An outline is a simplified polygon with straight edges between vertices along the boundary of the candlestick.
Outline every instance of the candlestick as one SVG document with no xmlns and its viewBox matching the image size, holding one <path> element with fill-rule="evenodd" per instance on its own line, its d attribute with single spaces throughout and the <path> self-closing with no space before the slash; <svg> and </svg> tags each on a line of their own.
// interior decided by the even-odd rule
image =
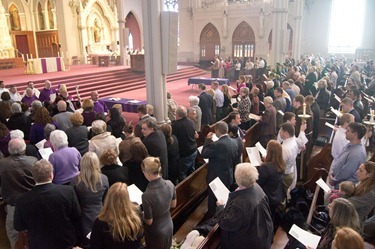
<svg viewBox="0 0 375 249">
<path fill-rule="evenodd" d="M 24 55 L 22 54 L 21 54 L 23 62 L 24 60 Z"/>
<path fill-rule="evenodd" d="M 64 54 L 65 53 L 61 52 L 61 57 L 64 58 Z"/>
<path fill-rule="evenodd" d="M 67 50 L 66 53 L 66 58 L 69 59 L 69 55 Z"/>
<path fill-rule="evenodd" d="M 33 55 L 31 54 L 30 53 L 30 58 L 33 59 Z"/>
<path fill-rule="evenodd" d="M 303 114 L 305 117 L 306 113 L 306 103 L 303 103 Z"/>
<path fill-rule="evenodd" d="M 60 57 L 60 53 L 58 51 L 58 57 Z"/>
<path fill-rule="evenodd" d="M 29 55 L 27 54 L 26 53 L 27 59 L 28 60 L 29 59 Z"/>
</svg>

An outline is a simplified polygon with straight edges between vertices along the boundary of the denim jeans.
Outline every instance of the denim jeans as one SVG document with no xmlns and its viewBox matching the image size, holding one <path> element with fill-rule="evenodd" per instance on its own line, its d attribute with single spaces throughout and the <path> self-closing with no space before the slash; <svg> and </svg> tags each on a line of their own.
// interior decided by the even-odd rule
<svg viewBox="0 0 375 249">
<path fill-rule="evenodd" d="M 185 157 L 180 157 L 180 161 L 179 176 L 179 180 L 180 182 L 188 176 L 188 174 L 192 173 L 195 169 L 195 160 L 198 152 L 196 150 L 194 153 L 189 156 Z"/>
</svg>

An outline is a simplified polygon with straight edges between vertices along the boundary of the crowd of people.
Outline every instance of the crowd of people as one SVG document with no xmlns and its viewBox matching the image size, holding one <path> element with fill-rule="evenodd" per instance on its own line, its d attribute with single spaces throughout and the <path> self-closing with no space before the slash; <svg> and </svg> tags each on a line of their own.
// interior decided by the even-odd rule
<svg viewBox="0 0 375 249">
<path fill-rule="evenodd" d="M 247 248 L 250 243 L 256 248 L 269 248 L 278 225 L 277 214 L 283 211 L 290 191 L 296 186 L 298 172 L 296 158 L 300 152 L 310 150 L 319 133 L 319 119 L 329 111 L 336 89 L 345 89 L 340 105 L 344 114 L 338 119 L 332 150 L 333 159 L 328 179 L 332 192 L 329 214 L 331 221 L 323 232 L 320 248 L 340 248 L 348 235 L 364 244 L 358 234 L 363 235 L 367 243 L 374 244 L 373 236 L 366 234 L 365 228 L 373 226 L 373 219 L 368 220 L 375 205 L 375 163 L 366 161 L 365 141 L 372 135 L 361 122 L 367 115 L 361 103 L 361 91 L 370 88 L 375 79 L 368 83 L 358 82 L 358 66 L 354 64 L 343 88 L 339 60 L 324 63 L 320 57 L 309 56 L 295 65 L 290 61 L 271 72 L 262 71 L 252 76 L 240 65 L 235 87 L 212 82 L 210 89 L 204 84 L 199 85 L 199 96 L 188 96 L 189 106 L 178 105 L 171 95 L 167 94 L 168 117 L 171 122 L 158 125 L 151 105 L 140 105 L 137 109 L 139 120 L 137 124 L 127 123 L 120 105 L 109 108 L 100 99 L 97 91 L 77 105 L 73 104 L 64 84 L 54 90 L 50 82 L 46 80 L 44 89 L 38 91 L 30 81 L 23 97 L 13 85 L 8 91 L 1 82 L 0 165 L 1 194 L 7 206 L 6 230 L 13 249 L 17 243 L 29 243 L 31 247 L 67 248 L 75 246 L 86 248 L 143 248 L 143 236 L 147 248 L 170 248 L 173 234 L 173 225 L 169 210 L 177 205 L 175 186 L 197 169 L 197 156 L 208 159 L 206 184 L 218 177 L 228 189 L 233 190 L 227 203 L 217 200 L 212 190 L 208 188 L 208 217 L 219 216 L 218 222 L 222 230 L 222 248 Z M 259 142 L 266 148 L 267 155 L 257 167 L 244 161 L 243 153 L 246 132 L 257 121 L 260 126 Z M 141 206 L 129 200 L 128 185 L 136 185 L 143 193 Z M 51 148 L 53 154 L 42 160 L 37 148 Z M 214 130 L 204 135 L 203 128 L 213 124 Z M 197 138 L 204 139 L 202 150 L 197 149 Z M 267 64 L 261 57 L 257 67 L 265 69 Z M 259 81 L 265 72 L 267 78 L 266 85 Z M 309 115 L 307 119 L 300 118 Z"/>
</svg>

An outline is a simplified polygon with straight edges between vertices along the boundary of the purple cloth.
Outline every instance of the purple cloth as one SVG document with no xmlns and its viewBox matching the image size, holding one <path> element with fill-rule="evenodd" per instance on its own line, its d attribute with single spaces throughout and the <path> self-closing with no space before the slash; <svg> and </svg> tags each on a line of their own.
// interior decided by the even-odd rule
<svg viewBox="0 0 375 249">
<path fill-rule="evenodd" d="M 91 126 L 93 121 L 95 120 L 96 113 L 95 111 L 91 111 L 89 112 L 83 111 L 82 115 L 84 119 L 83 125 L 87 126 Z"/>
<path fill-rule="evenodd" d="M 42 73 L 47 73 L 48 71 L 47 70 L 47 66 L 46 59 L 41 59 Z"/>
<path fill-rule="evenodd" d="M 76 148 L 72 147 L 66 147 L 61 148 L 57 150 L 49 156 L 49 160 L 53 166 L 54 172 L 54 176 L 53 183 L 58 184 L 65 184 L 71 181 L 71 179 L 79 174 L 79 167 L 81 156 L 79 152 Z"/>
<path fill-rule="evenodd" d="M 35 144 L 44 139 L 45 138 L 44 133 L 44 129 L 45 125 L 37 123 L 35 123 L 31 126 L 30 133 L 30 142 L 31 144 Z"/>
<path fill-rule="evenodd" d="M 61 62 L 62 58 L 58 57 L 56 58 L 57 70 L 58 71 L 62 71 Z"/>
<path fill-rule="evenodd" d="M 51 100 L 50 99 L 50 95 L 52 94 L 56 94 L 56 91 L 55 90 L 51 88 L 50 89 L 42 88 L 44 89 L 40 92 L 39 99 L 42 102 Z"/>
<path fill-rule="evenodd" d="M 21 102 L 23 103 L 27 103 L 29 106 L 29 108 L 34 100 L 38 100 L 38 98 L 34 95 L 31 97 L 29 97 L 25 95 L 22 99 Z"/>
<path fill-rule="evenodd" d="M 8 144 L 10 140 L 10 133 L 8 133 L 8 135 L 4 137 L 0 138 L 0 150 L 4 156 L 4 157 L 8 157 L 9 155 L 8 148 Z"/>
<path fill-rule="evenodd" d="M 122 106 L 123 112 L 128 112 L 137 113 L 137 110 L 138 106 L 147 104 L 147 101 L 141 101 L 136 103 L 128 102 L 134 99 L 130 99 L 122 98 L 118 100 L 114 100 L 113 98 L 109 97 L 107 98 L 102 98 L 102 100 L 106 105 L 108 108 L 112 108 L 113 105 L 117 104 L 121 104 Z"/>
<path fill-rule="evenodd" d="M 97 100 L 99 101 L 94 102 L 94 111 L 97 113 L 101 113 L 108 112 L 108 109 L 104 102 L 101 100 Z"/>
</svg>

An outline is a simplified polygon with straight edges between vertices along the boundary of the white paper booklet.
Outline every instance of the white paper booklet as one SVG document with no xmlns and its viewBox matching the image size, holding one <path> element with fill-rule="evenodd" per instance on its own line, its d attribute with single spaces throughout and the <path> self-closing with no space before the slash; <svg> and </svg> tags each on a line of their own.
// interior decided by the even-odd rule
<svg viewBox="0 0 375 249">
<path fill-rule="evenodd" d="M 129 103 L 134 103 L 135 104 L 140 102 L 142 101 L 136 100 L 130 100 L 126 102 Z"/>
<path fill-rule="evenodd" d="M 335 126 L 327 122 L 326 121 L 325 125 L 330 128 L 336 130 Z"/>
<path fill-rule="evenodd" d="M 39 142 L 34 145 L 39 149 L 39 150 L 44 148 L 44 145 L 46 141 L 46 139 L 44 139 Z"/>
<path fill-rule="evenodd" d="M 321 237 L 313 234 L 302 229 L 296 225 L 294 224 L 291 229 L 290 228 L 289 234 L 299 241 L 304 245 L 309 247 L 313 249 L 316 249 L 319 243 Z"/>
<path fill-rule="evenodd" d="M 54 152 L 52 150 L 51 148 L 42 148 L 44 149 L 39 149 L 39 153 L 43 159 L 44 159 L 48 160 L 50 155 Z"/>
<path fill-rule="evenodd" d="M 323 181 L 321 177 L 320 179 L 316 181 L 316 184 L 320 187 L 327 193 L 332 189 L 326 184 L 327 183 Z"/>
<path fill-rule="evenodd" d="M 261 116 L 256 115 L 252 113 L 250 113 L 249 116 L 250 119 L 253 119 L 257 121 L 260 120 Z"/>
<path fill-rule="evenodd" d="M 56 93 L 52 93 L 54 94 L 50 94 L 50 102 L 53 103 L 55 101 L 56 97 Z"/>
<path fill-rule="evenodd" d="M 282 115 L 283 116 L 284 116 L 284 112 L 280 110 L 278 110 L 278 113 Z"/>
<path fill-rule="evenodd" d="M 203 146 L 201 146 L 197 148 L 198 151 L 201 155 L 202 153 Z M 209 159 L 204 158 L 204 160 L 207 164 L 209 161 Z"/>
<path fill-rule="evenodd" d="M 222 201 L 225 203 L 226 203 L 229 197 L 229 195 L 230 191 L 227 188 L 222 182 L 219 177 L 216 177 L 210 184 L 209 182 L 209 186 L 213 192 L 218 201 Z"/>
<path fill-rule="evenodd" d="M 246 147 L 246 149 L 251 165 L 256 166 L 260 166 L 262 163 L 260 156 L 259 151 L 256 147 Z"/>
<path fill-rule="evenodd" d="M 256 147 L 263 157 L 264 158 L 266 157 L 267 153 L 266 149 L 258 142 L 255 144 Z"/>
<path fill-rule="evenodd" d="M 128 186 L 129 197 L 131 202 L 134 202 L 139 204 L 140 206 L 142 203 L 142 197 L 143 193 L 135 184 L 131 184 L 133 185 Z"/>
<path fill-rule="evenodd" d="M 341 112 L 337 110 L 332 107 L 330 109 L 337 117 L 341 117 L 342 115 L 342 113 Z"/>
</svg>

